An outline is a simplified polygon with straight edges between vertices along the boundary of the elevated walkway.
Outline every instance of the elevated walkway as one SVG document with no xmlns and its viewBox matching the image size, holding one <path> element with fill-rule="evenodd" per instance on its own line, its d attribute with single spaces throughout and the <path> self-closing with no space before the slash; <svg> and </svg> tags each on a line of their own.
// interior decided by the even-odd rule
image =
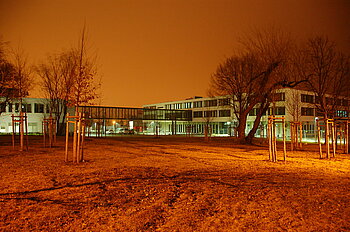
<svg viewBox="0 0 350 232">
<path fill-rule="evenodd" d="M 114 119 L 119 120 L 145 120 L 168 121 L 192 121 L 192 110 L 178 110 L 160 109 L 138 108 L 117 107 L 97 106 L 78 106 L 78 112 L 85 113 L 85 117 L 91 119 L 114 120 Z"/>
</svg>

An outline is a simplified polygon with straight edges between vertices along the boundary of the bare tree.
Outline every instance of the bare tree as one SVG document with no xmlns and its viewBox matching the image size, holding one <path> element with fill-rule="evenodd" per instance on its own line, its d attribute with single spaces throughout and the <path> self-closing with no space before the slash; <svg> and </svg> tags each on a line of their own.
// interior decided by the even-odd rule
<svg viewBox="0 0 350 232">
<path fill-rule="evenodd" d="M 64 128 L 65 117 L 67 112 L 67 108 L 69 97 L 72 91 L 74 82 L 74 62 L 71 61 L 72 57 L 69 52 L 64 52 L 60 54 L 55 54 L 47 57 L 45 62 L 43 62 L 37 66 L 36 71 L 41 80 L 43 93 L 45 98 L 49 99 L 50 114 L 55 116 L 58 130 L 58 134 L 63 134 L 65 126 Z"/>
<path fill-rule="evenodd" d="M 32 74 L 32 67 L 28 64 L 28 60 L 27 56 L 24 51 L 19 45 L 16 49 L 11 49 L 9 57 L 9 62 L 12 64 L 13 68 L 13 76 L 11 82 L 12 99 L 14 99 L 19 100 L 22 105 L 23 98 L 29 95 L 29 90 L 30 90 L 32 86 L 33 81 Z M 22 108 L 19 110 L 22 111 Z"/>
<path fill-rule="evenodd" d="M 252 108 L 261 101 L 261 97 L 258 91 L 259 86 L 263 73 L 259 73 L 259 69 L 257 65 L 257 60 L 253 55 L 247 54 L 246 55 L 229 57 L 223 63 L 219 65 L 216 71 L 211 78 L 210 88 L 212 95 L 226 95 L 230 96 L 234 115 L 238 121 L 238 125 L 237 129 L 238 133 L 238 138 L 245 138 L 245 132 L 247 117 Z"/>
<path fill-rule="evenodd" d="M 59 54 L 56 54 L 48 57 L 45 62 L 37 66 L 37 72 L 41 79 L 43 84 L 45 96 L 50 99 L 50 112 L 54 113 L 58 122 L 60 123 L 59 129 L 59 133 L 63 132 L 64 128 L 63 124 L 65 120 L 65 116 L 67 112 L 67 106 L 75 106 L 77 111 L 78 105 L 88 104 L 99 96 L 97 92 L 100 84 L 100 81 L 97 76 L 96 56 L 89 54 L 87 46 L 85 27 L 84 28 L 77 47 L 72 48 Z"/>
<path fill-rule="evenodd" d="M 261 118 L 269 107 L 271 100 L 271 95 L 275 89 L 283 87 L 293 87 L 306 80 L 295 80 L 291 79 L 285 70 L 289 68 L 288 63 L 292 46 L 292 41 L 289 35 L 275 28 L 264 30 L 256 30 L 242 38 L 243 52 L 239 55 L 231 57 L 217 67 L 216 73 L 212 76 L 210 89 L 214 94 L 227 95 L 231 96 L 233 102 L 232 106 L 238 122 L 238 137 L 244 142 L 251 143 L 254 136 L 260 124 Z M 248 114 L 254 108 L 258 108 L 253 126 L 246 137 L 245 134 L 246 123 Z"/>
<path fill-rule="evenodd" d="M 31 74 L 31 70 L 29 66 L 27 61 L 27 57 L 23 50 L 18 47 L 17 49 L 9 49 L 7 43 L 0 41 L 0 102 L 4 107 L 8 101 L 9 102 L 15 99 L 19 99 L 22 103 L 22 98 L 28 95 L 31 85 L 32 81 Z"/>
<path fill-rule="evenodd" d="M 14 78 L 15 72 L 14 67 L 6 58 L 3 50 L 0 47 L 0 104 L 4 105 L 14 97 L 16 92 L 14 88 Z"/>
<path fill-rule="evenodd" d="M 300 54 L 301 48 L 296 44 L 294 44 L 294 46 L 290 55 L 289 60 L 286 65 L 288 66 L 284 71 L 290 80 L 295 80 L 293 81 L 297 82 L 301 79 L 305 81 L 299 86 L 297 87 L 302 87 L 306 89 L 305 85 L 309 77 L 305 76 L 300 76 L 299 73 L 298 69 L 300 68 L 300 64 L 304 62 L 303 56 L 301 55 Z M 292 118 L 292 121 L 296 122 L 300 121 L 301 113 L 301 106 L 300 99 L 301 101 L 301 96 L 298 91 L 296 91 L 292 89 L 291 88 L 286 98 L 288 99 L 285 103 L 286 111 L 287 109 L 288 114 L 290 114 Z"/>
<path fill-rule="evenodd" d="M 15 77 L 14 75 L 15 81 L 15 88 L 18 93 L 17 98 L 22 98 L 28 95 L 29 91 L 32 86 L 32 80 L 33 82 L 32 75 L 32 70 L 30 66 L 28 64 L 28 60 L 26 55 L 23 50 L 22 51 L 19 47 L 18 49 L 13 50 L 12 54 L 13 58 L 12 62 L 14 66 L 15 70 Z"/>
<path fill-rule="evenodd" d="M 350 85 L 349 68 L 349 57 L 337 51 L 335 43 L 329 40 L 327 37 L 319 36 L 309 39 L 305 47 L 302 51 L 300 56 L 303 59 L 298 63 L 299 73 L 303 78 L 308 79 L 307 86 L 315 95 L 316 97 L 315 105 L 319 113 L 323 114 L 325 118 L 333 117 L 336 109 L 339 105 L 337 101 L 337 96 L 345 94 Z"/>
<path fill-rule="evenodd" d="M 209 141 L 211 136 L 212 136 L 213 131 L 212 124 L 213 119 L 215 116 L 215 110 L 211 110 L 207 105 L 206 110 L 203 111 L 203 118 L 202 116 L 204 123 L 204 137 L 206 142 L 208 142 Z"/>
<path fill-rule="evenodd" d="M 77 111 L 77 107 L 83 104 L 87 104 L 89 103 L 98 97 L 97 93 L 100 83 L 97 77 L 96 55 L 90 55 L 88 49 L 86 34 L 85 26 L 84 26 L 79 43 L 77 47 L 71 50 L 71 60 L 74 65 L 74 82 L 72 92 L 69 96 L 69 103 L 75 106 Z"/>
<path fill-rule="evenodd" d="M 301 96 L 297 91 L 291 91 L 289 94 L 288 99 L 285 103 L 286 108 L 288 112 L 292 117 L 292 121 L 296 122 L 300 121 L 301 113 L 301 106 L 300 102 Z"/>
</svg>

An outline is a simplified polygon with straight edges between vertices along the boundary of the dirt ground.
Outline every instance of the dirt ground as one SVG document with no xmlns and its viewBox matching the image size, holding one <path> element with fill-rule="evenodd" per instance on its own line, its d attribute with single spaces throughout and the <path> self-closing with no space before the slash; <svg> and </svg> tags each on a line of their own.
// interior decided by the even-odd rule
<svg viewBox="0 0 350 232">
<path fill-rule="evenodd" d="M 59 138 L 55 148 L 43 148 L 41 137 L 30 137 L 30 150 L 22 152 L 12 150 L 9 136 L 0 136 L 0 231 L 7 231 L 350 231 L 350 155 L 338 154 L 336 159 L 319 159 L 316 145 L 305 145 L 303 151 L 288 152 L 287 163 L 281 161 L 274 163 L 268 161 L 268 150 L 266 145 L 248 146 L 239 145 L 229 138 L 219 138 L 206 142 L 201 138 L 169 137 L 136 137 L 90 138 L 86 140 L 85 155 L 85 162 L 78 164 L 64 163 L 64 138 Z M 280 159 L 283 152 L 279 152 Z"/>
</svg>

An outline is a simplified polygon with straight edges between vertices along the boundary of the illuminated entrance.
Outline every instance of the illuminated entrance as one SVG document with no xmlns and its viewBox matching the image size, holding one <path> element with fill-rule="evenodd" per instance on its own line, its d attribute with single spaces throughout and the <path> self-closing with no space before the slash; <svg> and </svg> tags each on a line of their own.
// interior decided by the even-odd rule
<svg viewBox="0 0 350 232">
<path fill-rule="evenodd" d="M 178 124 L 189 124 L 192 120 L 192 110 L 178 110 L 160 109 L 138 108 L 113 107 L 95 106 L 78 106 L 78 112 L 84 113 L 88 123 L 87 127 L 90 134 L 98 136 L 105 135 L 129 135 L 136 134 L 149 135 L 147 134 L 156 135 L 175 135 L 177 130 Z"/>
</svg>

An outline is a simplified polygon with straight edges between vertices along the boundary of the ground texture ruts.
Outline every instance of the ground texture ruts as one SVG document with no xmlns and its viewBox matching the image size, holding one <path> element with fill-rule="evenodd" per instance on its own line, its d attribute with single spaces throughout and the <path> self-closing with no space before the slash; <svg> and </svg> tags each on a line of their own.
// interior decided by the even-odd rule
<svg viewBox="0 0 350 232">
<path fill-rule="evenodd" d="M 30 137 L 30 149 L 24 152 L 14 151 L 10 145 L 11 138 L 7 136 L 0 136 L 0 231 L 7 231 L 350 231 L 350 155 L 338 154 L 336 158 L 328 159 L 318 159 L 317 146 L 307 144 L 302 151 L 288 152 L 287 163 L 281 161 L 274 163 L 268 161 L 268 149 L 263 143 L 256 146 L 245 146 L 237 144 L 231 138 L 219 138 L 206 142 L 201 138 L 169 137 L 140 137 L 90 138 L 86 140 L 85 155 L 85 162 L 78 164 L 64 163 L 64 138 L 59 138 L 55 148 L 44 148 L 40 137 Z"/>
</svg>

